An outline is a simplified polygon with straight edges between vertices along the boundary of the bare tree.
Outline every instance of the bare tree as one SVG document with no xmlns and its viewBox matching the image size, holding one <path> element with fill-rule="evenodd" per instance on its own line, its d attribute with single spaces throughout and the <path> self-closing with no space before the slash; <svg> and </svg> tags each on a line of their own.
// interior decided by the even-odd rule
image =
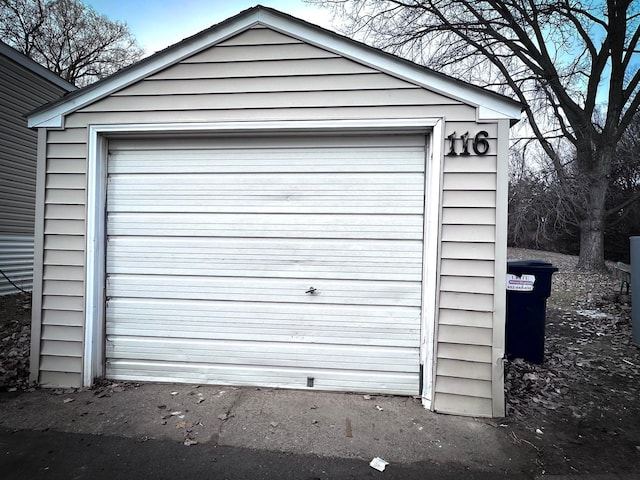
<svg viewBox="0 0 640 480">
<path fill-rule="evenodd" d="M 83 86 L 105 77 L 142 58 L 143 52 L 125 23 L 110 20 L 78 0 L 0 0 L 0 37 L 5 42 L 68 81 L 79 86 Z"/>
<path fill-rule="evenodd" d="M 334 8 L 335 13 L 344 20 L 347 33 L 374 45 L 445 71 L 464 80 L 488 86 L 514 97 L 526 105 L 528 127 L 552 162 L 563 191 L 570 200 L 578 220 L 580 233 L 579 267 L 586 270 L 604 269 L 604 237 L 606 221 L 640 198 L 638 194 L 608 208 L 605 204 L 613 181 L 613 158 L 616 146 L 640 105 L 638 60 L 640 32 L 639 6 L 637 1 L 625 0 L 308 0 Z M 570 161 L 565 161 L 556 148 L 556 139 L 567 139 L 575 152 Z"/>
</svg>

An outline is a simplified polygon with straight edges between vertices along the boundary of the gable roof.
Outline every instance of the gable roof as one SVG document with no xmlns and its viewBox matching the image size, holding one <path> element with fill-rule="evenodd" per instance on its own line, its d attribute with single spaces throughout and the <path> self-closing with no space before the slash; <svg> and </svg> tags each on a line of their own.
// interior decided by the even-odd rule
<svg viewBox="0 0 640 480">
<path fill-rule="evenodd" d="M 6 57 L 17 64 L 30 71 L 42 78 L 68 92 L 71 92 L 77 90 L 76 86 L 61 78 L 46 68 L 25 55 L 19 52 L 0 40 L 0 54 Z"/>
<path fill-rule="evenodd" d="M 478 120 L 506 119 L 519 120 L 522 109 L 522 104 L 504 96 L 461 81 L 372 47 L 274 9 L 259 5 L 244 11 L 201 32 L 121 70 L 115 74 L 36 110 L 29 115 L 29 127 L 62 127 L 64 116 L 187 58 L 257 25 L 266 27 L 392 75 L 412 82 L 428 90 L 442 94 L 478 108 Z"/>
</svg>

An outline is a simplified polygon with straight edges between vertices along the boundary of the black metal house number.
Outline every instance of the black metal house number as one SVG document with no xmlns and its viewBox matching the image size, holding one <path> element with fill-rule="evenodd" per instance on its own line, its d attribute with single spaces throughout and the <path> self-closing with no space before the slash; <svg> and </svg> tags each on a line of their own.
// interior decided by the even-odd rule
<svg viewBox="0 0 640 480">
<path fill-rule="evenodd" d="M 469 147 L 469 140 L 470 142 L 469 132 L 466 132 L 458 137 L 456 137 L 456 133 L 455 131 L 446 138 L 449 140 L 449 151 L 446 156 L 455 156 L 459 155 L 464 156 L 470 156 Z M 473 138 L 471 143 L 471 147 L 476 155 L 482 156 L 487 154 L 489 150 L 488 132 L 483 130 L 477 133 Z M 461 145 L 462 151 L 458 154 L 458 145 Z"/>
</svg>

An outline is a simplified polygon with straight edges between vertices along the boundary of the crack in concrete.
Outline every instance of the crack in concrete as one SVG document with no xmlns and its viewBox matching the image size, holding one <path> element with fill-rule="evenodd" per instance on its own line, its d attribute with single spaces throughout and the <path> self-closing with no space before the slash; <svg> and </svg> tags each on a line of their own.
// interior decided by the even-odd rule
<svg viewBox="0 0 640 480">
<path fill-rule="evenodd" d="M 236 391 L 237 395 L 235 395 L 233 400 L 231 404 L 228 408 L 224 415 L 226 416 L 223 420 L 219 418 L 220 422 L 214 443 L 216 446 L 220 445 L 220 438 L 223 432 L 224 425 L 226 424 L 228 420 L 235 416 L 233 411 L 241 401 L 244 395 L 244 389 L 240 389 Z"/>
</svg>

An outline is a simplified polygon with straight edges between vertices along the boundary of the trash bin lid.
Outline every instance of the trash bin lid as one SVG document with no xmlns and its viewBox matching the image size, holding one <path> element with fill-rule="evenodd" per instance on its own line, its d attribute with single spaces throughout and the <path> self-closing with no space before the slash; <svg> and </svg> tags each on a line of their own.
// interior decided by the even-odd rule
<svg viewBox="0 0 640 480">
<path fill-rule="evenodd" d="M 528 271 L 532 273 L 539 272 L 548 272 L 553 273 L 558 271 L 558 268 L 554 267 L 552 263 L 543 260 L 535 259 L 528 259 L 524 260 L 507 260 L 507 272 L 515 274 L 525 273 Z"/>
<path fill-rule="evenodd" d="M 508 266 L 521 267 L 532 267 L 530 266 L 537 267 L 541 266 L 544 267 L 549 267 L 553 265 L 549 262 L 538 259 L 527 259 L 523 260 L 508 260 L 507 262 Z"/>
</svg>

